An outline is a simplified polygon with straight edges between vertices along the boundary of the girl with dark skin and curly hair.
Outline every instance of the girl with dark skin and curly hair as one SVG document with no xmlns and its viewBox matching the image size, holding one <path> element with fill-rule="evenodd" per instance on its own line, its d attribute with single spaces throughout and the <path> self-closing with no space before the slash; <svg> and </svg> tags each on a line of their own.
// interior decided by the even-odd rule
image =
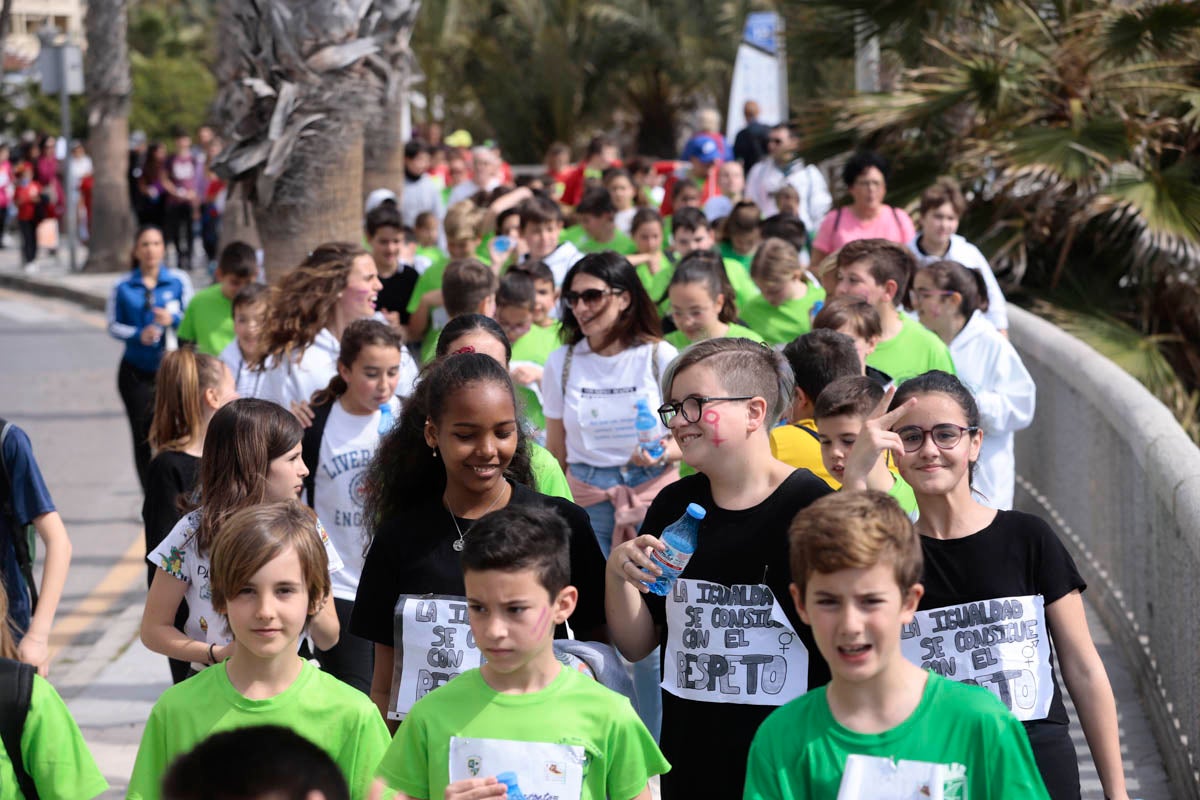
<svg viewBox="0 0 1200 800">
<path fill-rule="evenodd" d="M 284 276 L 271 293 L 265 329 L 263 333 L 264 354 L 258 367 L 264 371 L 257 395 L 289 408 L 306 424 L 311 420 L 306 405 L 313 393 L 324 388 L 336 374 L 341 334 L 351 322 L 375 315 L 378 292 L 382 288 L 372 256 L 357 245 L 336 242 L 319 245 L 300 265 Z M 401 377 L 397 392 L 407 396 L 417 372 L 413 359 L 402 352 Z"/>
<path fill-rule="evenodd" d="M 376 643 L 371 695 L 386 718 L 402 716 L 415 699 L 410 693 L 396 697 L 393 679 L 399 673 L 403 685 L 428 668 L 427 649 L 402 648 L 396 640 L 397 617 L 402 618 L 405 631 L 427 620 L 405 617 L 403 597 L 461 599 L 466 594 L 458 555 L 476 520 L 491 511 L 513 505 L 539 505 L 557 510 L 571 528 L 571 583 L 580 589 L 580 603 L 570 622 L 579 639 L 595 638 L 603 629 L 603 559 L 584 511 L 568 501 L 534 492 L 528 440 L 520 421 L 513 386 L 506 370 L 494 357 L 476 352 L 449 353 L 427 366 L 395 427 L 382 441 L 364 480 L 364 518 L 373 521 L 373 538 L 367 552 L 350 623 L 350 632 Z"/>
</svg>

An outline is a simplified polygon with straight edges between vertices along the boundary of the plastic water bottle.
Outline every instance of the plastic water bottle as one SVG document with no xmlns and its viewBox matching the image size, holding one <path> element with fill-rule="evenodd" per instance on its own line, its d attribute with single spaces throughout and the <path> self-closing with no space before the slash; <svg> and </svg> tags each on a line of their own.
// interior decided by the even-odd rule
<svg viewBox="0 0 1200 800">
<path fill-rule="evenodd" d="M 660 440 L 658 429 L 658 421 L 650 409 L 647 398 L 639 398 L 637 402 L 637 414 L 635 425 L 640 446 L 650 457 L 657 460 L 662 457 L 665 449 Z"/>
<path fill-rule="evenodd" d="M 390 403 L 384 403 L 379 405 L 380 415 L 380 419 L 378 427 L 378 435 L 383 436 L 389 433 L 394 423 L 394 419 Z"/>
<path fill-rule="evenodd" d="M 519 786 L 516 773 L 510 771 L 501 773 L 496 776 L 498 782 L 506 787 L 507 791 L 506 800 L 525 800 L 525 796 Z"/>
<path fill-rule="evenodd" d="M 662 574 L 649 587 L 650 591 L 661 596 L 667 596 L 671 586 L 686 567 L 697 545 L 700 522 L 706 515 L 706 510 L 698 504 L 691 503 L 682 517 L 664 529 L 661 538 L 667 548 L 661 552 L 655 550 L 651 555 L 652 561 L 661 568 Z"/>
</svg>

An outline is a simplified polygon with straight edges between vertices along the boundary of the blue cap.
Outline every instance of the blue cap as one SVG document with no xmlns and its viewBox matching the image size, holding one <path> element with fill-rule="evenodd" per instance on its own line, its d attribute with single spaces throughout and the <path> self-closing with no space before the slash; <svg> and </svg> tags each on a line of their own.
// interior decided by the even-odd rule
<svg viewBox="0 0 1200 800">
<path fill-rule="evenodd" d="M 714 136 L 708 134 L 697 134 L 687 141 L 682 152 L 682 160 L 689 161 L 693 158 L 698 158 L 703 164 L 711 164 L 718 160 L 722 160 L 726 157 L 721 144 Z"/>
<path fill-rule="evenodd" d="M 703 520 L 706 516 L 706 510 L 701 506 L 695 503 L 689 503 L 686 510 L 687 514 L 697 520 Z"/>
</svg>

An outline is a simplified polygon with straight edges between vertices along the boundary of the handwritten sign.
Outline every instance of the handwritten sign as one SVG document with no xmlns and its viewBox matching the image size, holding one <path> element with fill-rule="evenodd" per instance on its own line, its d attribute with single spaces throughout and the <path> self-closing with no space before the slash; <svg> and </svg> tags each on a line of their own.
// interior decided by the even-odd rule
<svg viewBox="0 0 1200 800">
<path fill-rule="evenodd" d="M 763 584 L 726 586 L 705 581 L 680 578 L 673 586 L 666 605 L 668 631 L 662 688 L 678 697 L 706 702 L 779 706 L 807 692 L 808 652 L 787 619 L 770 588 Z"/>
<path fill-rule="evenodd" d="M 1044 601 L 1041 596 L 1030 595 L 994 599 L 917 612 L 912 623 L 902 628 L 901 652 L 911 662 L 955 681 L 982 686 L 990 690 L 1022 721 L 1044 719 L 1048 714 L 1054 691 L 1048 635 L 1045 624 Z"/>
<path fill-rule="evenodd" d="M 481 654 L 476 645 L 469 625 L 466 599 L 459 596 L 424 595 L 420 596 L 402 595 L 397 603 L 394 618 L 394 641 L 396 646 L 391 698 L 388 715 L 389 719 L 403 719 L 417 700 L 463 672 L 480 666 Z"/>
<path fill-rule="evenodd" d="M 497 777 L 508 786 L 508 798 L 522 796 L 527 800 L 580 800 L 582 792 L 583 771 L 587 753 L 583 746 L 534 742 L 476 738 L 452 737 L 450 741 L 450 757 L 449 778 L 451 783 L 477 777 Z"/>
<path fill-rule="evenodd" d="M 908 760 L 899 760 L 853 753 L 848 755 L 836 800 L 909 800 L 916 797 L 925 800 L 956 800 L 967 797 L 967 772 L 965 766 L 957 763 L 947 764 Z"/>
</svg>

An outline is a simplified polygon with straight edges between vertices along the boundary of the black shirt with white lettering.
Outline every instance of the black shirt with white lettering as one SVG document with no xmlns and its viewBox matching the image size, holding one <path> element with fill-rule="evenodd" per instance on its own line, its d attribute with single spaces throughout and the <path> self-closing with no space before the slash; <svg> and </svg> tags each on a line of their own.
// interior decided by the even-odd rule
<svg viewBox="0 0 1200 800">
<path fill-rule="evenodd" d="M 1046 608 L 1075 590 L 1082 592 L 1086 585 L 1069 553 L 1051 528 L 1041 518 L 1018 511 L 998 511 L 994 522 L 970 536 L 945 540 L 922 536 L 925 593 L 918 608 L 924 610 L 1017 596 L 1041 595 Z M 1052 798 L 1079 798 L 1079 780 L 1077 764 L 1069 736 L 1069 721 L 1059 686 L 1051 637 L 1051 674 L 1054 681 L 1052 702 L 1046 719 L 1024 722 L 1040 771 Z"/>
<path fill-rule="evenodd" d="M 465 596 L 465 589 L 459 553 L 452 548 L 459 535 L 439 495 L 380 525 L 365 559 L 350 624 L 350 633 L 380 644 L 394 646 L 394 611 L 400 595 L 440 595 Z M 605 562 L 585 511 L 578 506 L 561 498 L 543 495 L 515 483 L 509 505 L 539 506 L 553 508 L 564 518 L 571 532 L 570 546 L 571 582 L 579 591 L 578 604 L 569 621 L 578 638 L 585 639 L 604 626 L 604 582 Z M 467 537 L 474 521 L 460 518 L 458 524 Z M 566 638 L 565 627 L 560 625 L 555 638 Z"/>
<path fill-rule="evenodd" d="M 795 515 L 831 489 L 806 469 L 796 469 L 766 500 L 748 509 L 732 511 L 716 507 L 706 475 L 691 475 L 664 488 L 650 506 L 640 532 L 659 536 L 664 528 L 681 517 L 689 503 L 698 503 L 708 512 L 699 529 L 697 548 L 683 573 L 684 578 L 706 581 L 728 587 L 740 586 L 742 591 L 759 584 L 768 586 L 809 653 L 809 689 L 829 682 L 829 668 L 817 649 L 809 627 L 800 622 L 787 587 L 791 581 L 787 532 Z M 660 747 L 673 768 L 661 778 L 663 800 L 682 798 L 736 798 L 742 795 L 748 751 L 754 735 L 762 721 L 774 710 L 774 706 L 703 702 L 683 699 L 663 690 L 663 711 Z M 665 599 L 652 594 L 644 596 L 655 623 L 666 632 Z M 667 671 L 675 666 L 663 663 Z"/>
</svg>

